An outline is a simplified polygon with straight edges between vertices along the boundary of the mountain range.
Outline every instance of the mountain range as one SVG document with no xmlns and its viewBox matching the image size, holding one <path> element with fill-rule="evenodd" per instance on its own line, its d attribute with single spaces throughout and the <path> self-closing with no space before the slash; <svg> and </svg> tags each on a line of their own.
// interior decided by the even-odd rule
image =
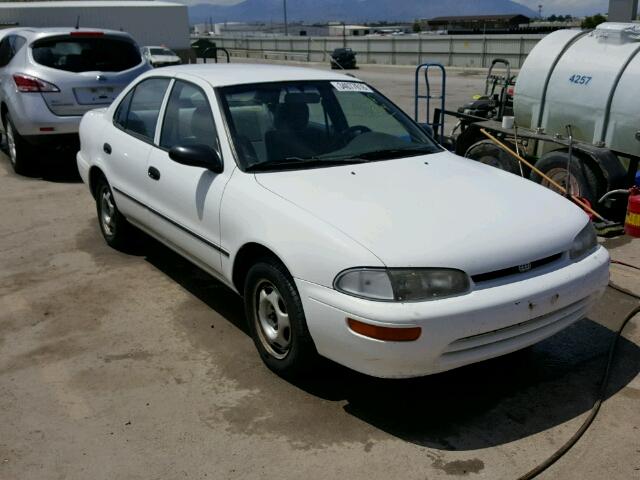
<svg viewBox="0 0 640 480">
<path fill-rule="evenodd" d="M 289 0 L 287 4 L 288 22 L 302 21 L 306 23 L 336 21 L 358 22 L 385 21 L 394 22 L 453 15 L 521 14 L 534 17 L 535 13 L 529 8 L 510 0 L 392 0 Z M 192 5 L 188 10 L 191 23 L 211 22 L 215 23 L 231 21 L 244 22 L 283 22 L 283 0 L 245 0 L 238 4 L 227 6 L 223 5 L 203 4 Z"/>
</svg>

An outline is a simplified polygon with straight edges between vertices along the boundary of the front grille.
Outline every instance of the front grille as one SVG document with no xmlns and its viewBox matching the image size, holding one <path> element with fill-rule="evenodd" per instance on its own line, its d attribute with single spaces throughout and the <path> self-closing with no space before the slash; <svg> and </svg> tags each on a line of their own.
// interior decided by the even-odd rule
<svg viewBox="0 0 640 480">
<path fill-rule="evenodd" d="M 519 346 L 533 343 L 549 336 L 585 316 L 587 309 L 590 304 L 590 297 L 586 297 L 569 305 L 543 315 L 506 327 L 458 339 L 448 345 L 443 354 L 443 358 L 452 361 L 464 357 L 483 356 L 491 352 L 495 353 L 504 350 L 512 349 L 515 345 Z"/>
<path fill-rule="evenodd" d="M 549 264 L 561 258 L 563 253 L 559 253 L 554 255 L 531 262 L 530 261 L 531 267 L 524 272 L 520 269 L 520 266 L 514 266 L 490 272 L 474 275 L 470 278 L 476 283 L 484 282 L 520 273 L 527 273 L 545 265 Z"/>
</svg>

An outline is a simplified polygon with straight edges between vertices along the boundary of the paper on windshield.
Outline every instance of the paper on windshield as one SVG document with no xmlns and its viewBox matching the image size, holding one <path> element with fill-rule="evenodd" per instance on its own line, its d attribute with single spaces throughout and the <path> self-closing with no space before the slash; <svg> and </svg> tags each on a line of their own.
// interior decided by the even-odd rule
<svg viewBox="0 0 640 480">
<path fill-rule="evenodd" d="M 367 85 L 363 83 L 359 82 L 339 81 L 332 81 L 331 83 L 334 88 L 338 91 L 343 92 L 358 92 L 373 93 L 372 89 Z"/>
</svg>

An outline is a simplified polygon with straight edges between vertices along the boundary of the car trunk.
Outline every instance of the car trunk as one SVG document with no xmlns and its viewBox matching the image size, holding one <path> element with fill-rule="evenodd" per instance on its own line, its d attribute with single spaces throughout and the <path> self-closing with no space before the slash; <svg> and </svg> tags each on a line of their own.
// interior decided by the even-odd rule
<svg viewBox="0 0 640 480">
<path fill-rule="evenodd" d="M 37 65 L 52 69 L 46 80 L 54 84 L 59 88 L 60 92 L 40 92 L 51 111 L 56 115 L 65 116 L 83 115 L 88 110 L 109 105 L 123 89 L 130 82 L 140 73 L 139 68 L 142 62 L 137 46 L 126 38 L 104 35 L 99 32 L 88 32 L 85 37 L 81 33 L 62 36 L 50 37 L 36 41 L 31 45 L 33 59 Z"/>
</svg>

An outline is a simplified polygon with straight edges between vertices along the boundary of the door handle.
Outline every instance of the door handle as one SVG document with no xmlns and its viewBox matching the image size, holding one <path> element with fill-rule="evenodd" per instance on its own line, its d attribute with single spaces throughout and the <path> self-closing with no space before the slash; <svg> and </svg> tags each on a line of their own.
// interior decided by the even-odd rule
<svg viewBox="0 0 640 480">
<path fill-rule="evenodd" d="M 103 150 L 106 154 L 110 154 L 112 153 L 112 149 L 110 145 L 111 144 L 105 143 L 103 145 Z"/>
<path fill-rule="evenodd" d="M 156 168 L 152 166 L 148 168 L 148 177 L 156 181 L 160 179 L 160 171 Z"/>
</svg>

